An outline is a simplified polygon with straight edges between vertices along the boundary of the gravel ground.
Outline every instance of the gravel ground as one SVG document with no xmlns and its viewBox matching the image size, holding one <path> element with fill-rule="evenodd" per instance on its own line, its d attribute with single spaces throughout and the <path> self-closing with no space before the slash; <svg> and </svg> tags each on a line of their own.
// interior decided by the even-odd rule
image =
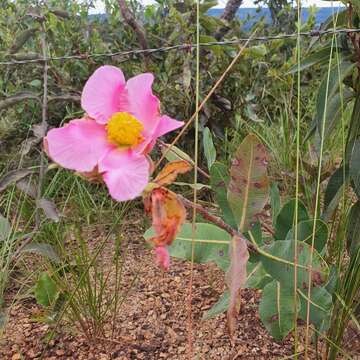
<svg viewBox="0 0 360 360">
<path fill-rule="evenodd" d="M 126 231 L 126 244 L 127 252 L 122 281 L 122 290 L 128 290 L 128 295 L 119 310 L 113 333 L 111 329 L 111 321 L 105 325 L 103 335 L 89 339 L 74 327 L 65 322 L 61 323 L 54 339 L 48 342 L 46 336 L 49 332 L 50 326 L 38 320 L 43 311 L 32 298 L 17 302 L 11 309 L 7 328 L 0 341 L 0 359 L 93 359 L 188 359 L 189 342 L 188 338 L 189 322 L 189 308 L 188 293 L 191 270 L 190 264 L 179 260 L 172 260 L 170 272 L 164 273 L 154 264 L 152 251 L 147 249 L 141 236 L 141 220 L 133 220 Z M 213 319 L 205 321 L 201 320 L 203 313 L 217 301 L 224 288 L 223 283 L 223 273 L 213 265 L 194 265 L 193 273 L 192 304 L 193 351 L 195 359 L 283 359 L 293 354 L 293 338 L 290 334 L 283 342 L 275 342 L 262 325 L 257 312 L 260 292 L 255 290 L 244 290 L 242 294 L 242 306 L 239 318 L 235 345 L 231 346 L 227 333 L 225 315 L 220 315 Z M 101 260 L 105 268 L 114 278 L 115 270 L 111 260 L 113 252 L 112 240 L 101 255 Z M 114 279 L 110 279 L 107 293 L 112 294 Z M 315 359 L 313 349 L 309 349 L 311 358 Z M 95 232 L 90 238 L 97 241 Z M 303 346 L 300 342 L 299 351 L 303 351 Z M 358 341 L 353 343 L 358 347 Z M 138 227 L 133 225 L 138 222 Z"/>
</svg>

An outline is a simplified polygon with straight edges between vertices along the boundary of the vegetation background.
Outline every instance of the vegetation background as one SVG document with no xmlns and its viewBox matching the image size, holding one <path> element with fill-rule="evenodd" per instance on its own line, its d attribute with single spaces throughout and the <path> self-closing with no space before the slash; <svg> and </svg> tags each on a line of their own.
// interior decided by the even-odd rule
<svg viewBox="0 0 360 360">
<path fill-rule="evenodd" d="M 48 128 L 59 126 L 82 114 L 79 102 L 82 88 L 89 75 L 102 64 L 112 64 L 120 67 L 128 78 L 142 72 L 150 71 L 155 74 L 154 92 L 160 97 L 163 111 L 177 119 L 189 119 L 195 111 L 195 84 L 196 64 L 193 47 L 152 52 L 134 50 L 158 49 L 180 44 L 196 44 L 196 3 L 192 1 L 159 0 L 156 4 L 144 7 L 140 2 L 105 0 L 106 16 L 91 15 L 92 1 L 18 1 L 2 0 L 0 4 L 0 174 L 0 213 L 0 322 L 4 327 L 15 304 L 34 299 L 44 309 L 38 320 L 50 325 L 44 343 L 49 344 L 63 321 L 74 325 L 89 339 L 105 337 L 107 327 L 112 328 L 112 340 L 120 308 L 130 294 L 122 282 L 126 258 L 124 226 L 130 221 L 124 220 L 129 211 L 138 211 L 140 202 L 121 204 L 112 201 L 102 186 L 88 183 L 78 176 L 47 163 L 41 148 L 41 140 Z M 200 82 L 200 101 L 202 101 L 235 57 L 244 41 L 238 40 L 251 36 L 268 39 L 248 42 L 240 58 L 208 101 L 200 115 L 200 149 L 199 166 L 210 171 L 215 159 L 228 168 L 235 151 L 249 133 L 256 134 L 271 155 L 268 171 L 272 184 L 272 201 L 279 199 L 278 212 L 271 215 L 276 218 L 281 206 L 296 196 L 306 206 L 310 219 L 321 219 L 327 226 L 326 249 L 321 255 L 334 277 L 333 288 L 326 296 L 332 299 L 327 328 L 315 331 L 315 342 L 325 345 L 318 352 L 333 359 L 340 355 L 351 359 L 348 348 L 344 349 L 343 336 L 351 330 L 358 334 L 360 271 L 359 233 L 360 209 L 357 199 L 360 193 L 359 120 L 359 34 L 343 32 L 321 36 L 315 32 L 360 27 L 357 1 L 346 2 L 344 8 L 334 8 L 329 16 L 318 24 L 315 8 L 306 9 L 307 19 L 297 24 L 297 11 L 288 0 L 267 0 L 258 4 L 268 6 L 271 20 L 260 11 L 255 17 L 235 17 L 242 2 L 230 0 L 221 17 L 214 16 L 215 1 L 205 0 L 200 3 L 200 43 L 217 43 L 201 47 Z M 212 209 L 216 195 L 205 175 L 200 174 L 198 187 L 200 203 Z M 175 146 L 192 156 L 194 147 L 194 128 L 190 127 Z M 192 176 L 188 175 L 173 187 L 185 197 L 192 193 Z M 114 267 L 106 269 L 100 263 L 110 238 L 115 247 L 111 260 Z M 93 230 L 102 233 L 98 242 L 88 242 L 88 236 Z M 282 34 L 295 34 L 295 36 L 272 38 Z M 111 282 L 113 291 L 110 295 L 106 290 Z M 272 218 L 268 227 L 277 227 Z M 309 34 L 300 38 L 296 32 Z M 155 158 L 161 154 L 158 148 Z"/>
</svg>

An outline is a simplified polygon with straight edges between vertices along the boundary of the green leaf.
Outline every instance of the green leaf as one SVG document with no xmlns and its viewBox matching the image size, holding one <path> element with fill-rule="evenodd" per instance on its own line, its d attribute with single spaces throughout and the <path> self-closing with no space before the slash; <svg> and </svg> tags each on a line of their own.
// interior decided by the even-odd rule
<svg viewBox="0 0 360 360">
<path fill-rule="evenodd" d="M 276 222 L 276 219 L 280 211 L 281 207 L 281 201 L 280 194 L 277 183 L 275 182 L 271 184 L 270 189 L 270 202 L 271 208 L 272 222 L 273 226 Z"/>
<path fill-rule="evenodd" d="M 11 230 L 11 226 L 8 220 L 0 214 L 0 242 L 5 241 L 6 241 L 10 234 Z"/>
<path fill-rule="evenodd" d="M 244 50 L 244 55 L 253 59 L 259 59 L 264 57 L 268 52 L 268 50 L 264 43 L 259 45 L 251 46 Z"/>
<path fill-rule="evenodd" d="M 222 270 L 226 271 L 229 265 L 229 248 L 231 237 L 227 232 L 214 225 L 206 223 L 196 223 L 194 250 L 194 263 L 203 263 L 215 262 Z M 182 227 L 175 240 L 169 248 L 170 255 L 174 257 L 191 261 L 192 255 L 192 224 L 186 223 Z M 151 228 L 145 232 L 144 237 L 147 239 L 153 236 L 155 231 Z"/>
<path fill-rule="evenodd" d="M 257 220 L 255 216 L 263 209 L 269 195 L 269 181 L 267 174 L 268 155 L 265 147 L 255 135 L 249 134 L 243 141 L 238 148 L 235 154 L 230 171 L 230 181 L 227 195 L 228 201 L 238 225 L 238 229 L 242 232 L 246 231 L 251 223 Z"/>
<path fill-rule="evenodd" d="M 227 223 L 236 229 L 236 223 L 231 209 L 228 202 L 227 197 L 227 189 L 230 179 L 230 178 L 227 166 L 224 164 L 219 162 L 215 162 L 210 169 L 210 181 L 212 190 L 215 192 L 215 196 L 216 202 L 219 206 L 222 211 L 222 216 L 226 223 Z"/>
<path fill-rule="evenodd" d="M 277 340 L 281 340 L 294 328 L 295 310 L 294 294 L 291 289 L 282 285 L 275 280 L 266 285 L 262 293 L 262 296 L 259 307 L 259 313 L 261 321 L 272 336 Z"/>
<path fill-rule="evenodd" d="M 41 273 L 35 287 L 35 296 L 37 303 L 45 307 L 52 305 L 55 301 L 58 295 L 58 292 L 57 287 L 55 283 L 52 279 L 47 272 L 42 272 L 44 273 Z"/>
<path fill-rule="evenodd" d="M 221 46 L 219 45 L 208 45 L 210 46 L 206 46 L 206 48 L 212 50 L 213 52 L 216 56 L 220 56 L 223 54 L 223 50 Z M 200 43 L 216 43 L 217 41 L 214 37 L 206 35 L 200 35 Z"/>
<path fill-rule="evenodd" d="M 329 78 L 327 71 L 319 87 L 317 98 L 316 107 L 316 111 L 315 120 L 317 124 L 318 133 L 321 135 L 322 133 L 322 127 L 323 125 L 327 126 L 327 119 L 328 115 L 331 110 L 331 106 L 329 108 L 329 102 L 331 105 L 331 100 L 337 102 L 332 98 L 337 94 L 339 90 L 339 86 L 347 76 L 351 74 L 355 68 L 356 64 L 352 62 L 346 61 L 342 61 L 339 68 L 337 63 L 330 70 Z"/>
<path fill-rule="evenodd" d="M 254 223 L 245 235 L 249 240 L 254 239 L 255 243 L 256 241 L 257 246 L 261 246 L 264 245 L 262 233 L 261 224 L 258 220 L 256 223 Z M 251 232 L 251 237 L 250 235 Z"/>
<path fill-rule="evenodd" d="M 315 226 L 314 247 L 320 253 L 324 248 L 326 244 L 328 237 L 328 228 L 326 223 L 317 218 Z M 298 234 L 297 241 L 303 241 L 311 245 L 312 241 L 314 222 L 313 218 L 312 220 L 307 220 L 303 221 L 298 224 Z M 285 240 L 295 240 L 295 227 L 293 227 L 288 233 Z"/>
<path fill-rule="evenodd" d="M 206 189 L 211 189 L 211 187 L 205 184 L 199 183 L 196 184 L 196 185 L 192 183 L 178 182 L 174 182 L 173 185 L 182 186 L 190 187 L 190 188 L 199 190 Z"/>
<path fill-rule="evenodd" d="M 295 217 L 296 199 L 292 199 L 283 206 L 277 217 L 275 225 L 275 233 L 274 238 L 277 240 L 285 240 L 286 236 L 290 229 L 294 227 Z M 307 211 L 305 207 L 302 202 L 298 199 L 298 222 L 303 221 L 309 219 Z"/>
<path fill-rule="evenodd" d="M 29 28 L 20 32 L 16 37 L 12 46 L 10 49 L 10 53 L 13 54 L 19 51 L 23 46 L 30 38 L 34 36 L 34 35 L 38 29 L 34 27 L 33 28 Z"/>
<path fill-rule="evenodd" d="M 248 262 L 247 267 L 247 280 L 245 285 L 244 288 L 248 288 L 261 289 L 267 284 L 273 280 L 270 275 L 266 272 L 261 262 L 260 261 L 256 263 L 254 263 Z"/>
<path fill-rule="evenodd" d="M 348 89 L 349 88 L 344 88 L 342 95 L 338 92 L 332 97 L 328 100 L 326 115 L 325 124 L 325 135 L 324 133 L 325 139 L 329 137 L 339 121 L 341 121 L 342 116 L 344 117 L 344 121 L 346 123 L 345 116 L 348 116 L 346 112 L 346 108 L 349 102 L 354 99 L 354 92 Z M 318 121 L 318 119 L 315 120 Z"/>
<path fill-rule="evenodd" d="M 202 2 L 200 5 L 200 13 L 207 13 L 209 9 L 217 5 L 218 3 L 217 1 L 213 0 L 209 0 Z"/>
<path fill-rule="evenodd" d="M 32 86 L 38 88 L 40 88 L 42 85 L 42 83 L 39 79 L 35 79 L 33 80 L 29 83 L 31 87 Z"/>
<path fill-rule="evenodd" d="M 294 269 L 295 247 L 295 242 L 292 240 L 278 240 L 271 244 L 260 248 L 261 256 L 261 261 L 266 271 L 275 279 L 285 286 L 290 288 L 294 288 Z M 307 289 L 309 283 L 308 279 L 309 275 L 310 256 L 310 246 L 303 242 L 297 242 L 297 256 L 298 260 L 297 273 L 297 287 L 302 290 Z M 322 259 L 316 250 L 314 250 L 312 260 L 312 286 L 321 286 L 327 281 L 328 271 L 326 264 Z"/>
<path fill-rule="evenodd" d="M 220 297 L 218 301 L 206 312 L 205 313 L 202 318 L 203 320 L 207 320 L 213 318 L 218 315 L 224 312 L 228 309 L 230 298 L 230 296 L 229 291 L 225 291 Z"/>
<path fill-rule="evenodd" d="M 349 173 L 348 168 L 348 166 L 345 167 L 345 172 L 342 164 L 333 174 L 332 174 L 329 180 L 325 191 L 324 200 L 324 213 L 332 201 L 336 196 L 342 189 L 342 185 L 347 181 Z"/>
<path fill-rule="evenodd" d="M 311 288 L 310 301 L 310 322 L 315 325 L 318 330 L 322 332 L 326 332 L 330 325 L 331 312 L 332 306 L 332 298 L 329 292 L 323 287 Z M 307 318 L 308 295 L 307 290 L 298 290 L 300 301 L 300 306 L 299 317 L 306 322 Z"/>
<path fill-rule="evenodd" d="M 360 17 L 360 0 L 352 0 L 351 3 L 351 4 L 355 11 L 358 17 Z"/>
<path fill-rule="evenodd" d="M 189 155 L 184 152 L 174 145 L 168 150 L 167 151 L 169 144 L 166 144 L 166 146 L 160 146 L 162 154 L 166 154 L 165 157 L 169 162 L 171 162 L 179 160 L 184 160 L 189 162 L 193 165 L 193 161 Z"/>
<path fill-rule="evenodd" d="M 351 208 L 348 219 L 347 232 L 347 247 L 350 254 L 350 256 L 355 256 L 357 253 L 360 246 L 360 201 L 357 201 Z"/>
<path fill-rule="evenodd" d="M 339 279 L 339 272 L 336 266 L 337 265 L 330 265 L 329 272 L 328 281 L 325 287 L 325 288 L 329 294 L 333 295 L 338 287 Z"/>
<path fill-rule="evenodd" d="M 252 224 L 251 228 L 244 234 L 246 238 L 250 241 L 255 241 L 255 242 L 259 248 L 260 247 L 264 245 L 264 241 L 261 226 L 261 224 L 258 220 L 256 223 Z M 260 260 L 259 258 L 259 254 L 258 254 L 254 252 L 250 252 L 250 261 L 254 262 L 258 262 Z"/>
<path fill-rule="evenodd" d="M 352 179 L 354 185 L 354 189 L 358 195 L 359 197 L 360 195 L 360 139 L 357 139 L 354 144 L 351 155 L 349 169 L 351 179 Z"/>
<path fill-rule="evenodd" d="M 209 129 L 210 128 L 205 127 L 203 133 L 203 144 L 205 157 L 207 161 L 208 170 L 209 169 L 210 169 L 214 163 L 216 159 L 216 152 L 215 147 L 213 143 L 212 135 Z"/>
<path fill-rule="evenodd" d="M 301 58 L 301 63 L 299 68 L 301 72 L 302 71 L 312 66 L 329 61 L 331 52 L 331 47 L 324 47 L 326 48 L 321 48 L 320 50 L 309 55 L 302 59 Z M 297 72 L 298 70 L 298 64 L 294 64 L 288 71 L 287 74 L 293 74 Z"/>
</svg>

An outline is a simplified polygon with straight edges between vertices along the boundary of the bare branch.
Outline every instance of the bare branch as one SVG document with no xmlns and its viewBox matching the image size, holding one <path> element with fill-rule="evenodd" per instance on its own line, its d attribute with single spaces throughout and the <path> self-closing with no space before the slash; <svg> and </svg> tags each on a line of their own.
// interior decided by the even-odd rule
<svg viewBox="0 0 360 360">
<path fill-rule="evenodd" d="M 227 33 L 230 29 L 229 24 L 235 17 L 238 10 L 243 1 L 244 0 L 228 0 L 224 9 L 224 10 L 223 14 L 219 17 L 224 21 L 224 26 L 222 27 L 216 32 L 215 37 L 218 40 L 222 39 Z"/>
<path fill-rule="evenodd" d="M 39 102 L 40 104 L 41 100 L 40 98 L 36 93 L 26 92 L 22 92 L 8 97 L 0 101 L 0 110 L 2 110 L 14 105 L 25 100 L 35 100 Z"/>
<path fill-rule="evenodd" d="M 143 50 L 148 49 L 149 49 L 148 43 L 145 36 L 144 32 L 140 26 L 136 21 L 134 16 L 129 9 L 126 3 L 126 0 L 118 0 L 119 5 L 121 13 L 124 19 L 129 26 L 133 29 L 137 36 L 140 45 Z M 144 57 L 147 56 L 147 53 L 144 53 Z"/>
<path fill-rule="evenodd" d="M 81 96 L 76 94 L 60 94 L 58 95 L 48 96 L 48 102 L 61 101 L 67 101 L 80 102 L 81 98 Z"/>
</svg>

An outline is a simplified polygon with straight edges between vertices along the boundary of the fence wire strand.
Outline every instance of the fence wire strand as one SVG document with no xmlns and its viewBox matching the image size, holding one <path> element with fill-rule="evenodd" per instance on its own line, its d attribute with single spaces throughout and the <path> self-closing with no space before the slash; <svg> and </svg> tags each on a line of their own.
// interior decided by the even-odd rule
<svg viewBox="0 0 360 360">
<path fill-rule="evenodd" d="M 185 43 L 170 46 L 146 49 L 137 49 L 125 51 L 120 51 L 109 53 L 96 53 L 90 54 L 70 55 L 54 57 L 30 59 L 24 60 L 13 60 L 0 62 L 0 66 L 14 65 L 36 63 L 47 61 L 76 60 L 86 60 L 91 58 L 106 57 L 118 57 L 143 54 L 149 54 L 172 51 L 173 50 L 191 50 L 197 47 L 197 44 Z M 352 29 L 342 28 L 334 31 L 334 29 L 322 30 L 314 30 L 306 32 L 284 34 L 243 38 L 239 38 L 234 40 L 207 42 L 199 43 L 199 47 L 224 46 L 235 46 L 247 42 L 266 42 L 284 39 L 296 39 L 298 36 L 303 37 L 321 37 L 329 35 L 342 34 L 360 33 L 360 28 Z M 121 61 L 126 61 L 130 59 L 124 59 Z"/>
</svg>

